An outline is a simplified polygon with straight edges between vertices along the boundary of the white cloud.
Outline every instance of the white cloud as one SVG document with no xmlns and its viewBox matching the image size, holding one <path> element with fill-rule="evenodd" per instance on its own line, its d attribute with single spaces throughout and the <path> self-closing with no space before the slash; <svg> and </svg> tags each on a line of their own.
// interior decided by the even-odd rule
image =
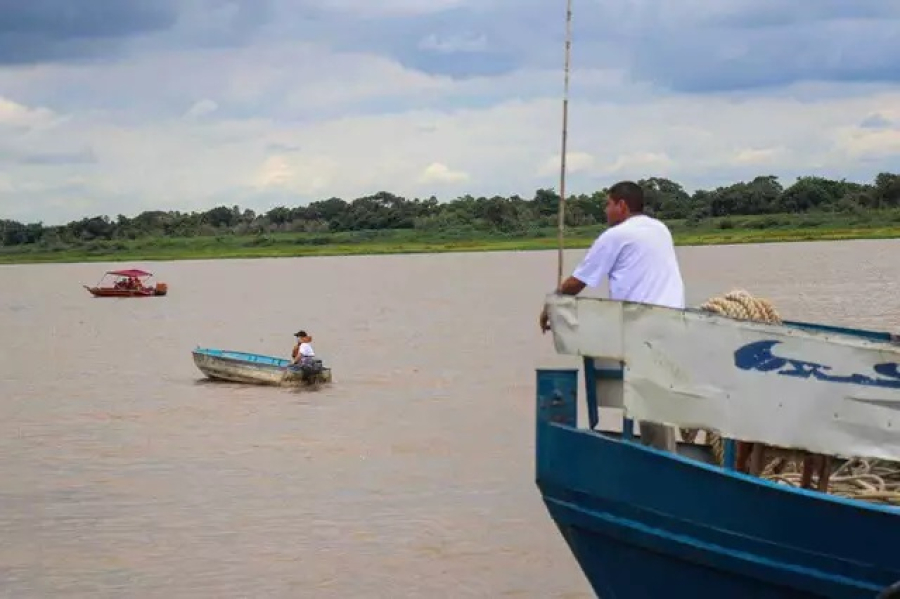
<svg viewBox="0 0 900 599">
<path fill-rule="evenodd" d="M 566 150 L 566 175 L 582 172 L 590 171 L 594 166 L 596 162 L 594 157 L 590 154 L 585 152 L 573 151 Z M 548 176 L 559 173 L 561 165 L 561 156 L 559 153 L 543 162 L 539 170 L 541 175 Z"/>
<path fill-rule="evenodd" d="M 300 153 L 290 155 L 274 155 L 265 159 L 256 176 L 249 182 L 252 187 L 264 190 L 278 189 L 303 196 L 326 193 L 329 187 L 334 185 L 341 172 L 341 165 L 336 161 L 327 157 L 319 156 L 305 156 Z"/>
<path fill-rule="evenodd" d="M 258 175 L 252 183 L 257 187 L 263 188 L 287 186 L 294 178 L 294 172 L 286 158 L 280 154 L 266 159 L 260 169 Z"/>
<path fill-rule="evenodd" d="M 337 195 L 348 199 L 382 190 L 410 196 L 452 198 L 458 195 L 531 194 L 536 188 L 558 186 L 561 75 L 557 66 L 522 66 L 499 75 L 458 78 L 425 73 L 382 54 L 342 51 L 307 40 L 149 52 L 113 61 L 0 70 L 0 162 L 0 216 L 58 222 L 98 213 L 131 214 L 148 209 L 207 209 L 223 201 L 262 210 L 275 201 L 297 204 Z M 568 192 L 591 192 L 621 178 L 668 176 L 692 188 L 764 174 L 815 174 L 864 179 L 895 164 L 900 151 L 899 114 L 900 86 L 829 83 L 798 84 L 751 94 L 671 94 L 649 83 L 630 81 L 628 68 L 585 68 L 576 47 L 569 120 Z M 480 50 L 495 44 L 495 36 L 471 28 L 449 29 L 409 35 L 409 41 L 444 50 Z M 461 0 L 396 0 L 386 3 L 334 0 L 325 9 L 424 14 L 466 4 Z M 22 160 L 22 155 L 76 155 L 88 148 L 97 164 Z M 882 128 L 860 126 L 877 114 Z"/>
<path fill-rule="evenodd" d="M 872 130 L 860 129 L 845 129 L 837 133 L 837 145 L 853 159 L 884 158 L 900 155 L 900 127 L 891 129 Z"/>
<path fill-rule="evenodd" d="M 631 178 L 636 179 L 644 177 L 651 173 L 657 173 L 661 176 L 669 175 L 669 171 L 675 162 L 664 152 L 634 152 L 617 157 L 603 169 L 603 173 L 614 174 L 625 174 Z"/>
<path fill-rule="evenodd" d="M 469 180 L 469 175 L 463 171 L 453 170 L 441 163 L 435 162 L 426 167 L 419 178 L 419 182 L 424 184 L 435 183 L 454 183 L 463 182 Z"/>
<path fill-rule="evenodd" d="M 294 203 L 333 196 L 352 198 L 382 189 L 424 198 L 433 193 L 448 199 L 460 194 L 529 194 L 537 188 L 557 186 L 558 156 L 548 161 L 544 149 L 558 145 L 558 100 L 535 98 L 455 111 L 418 109 L 395 113 L 347 114 L 321 119 L 214 118 L 218 111 L 201 120 L 185 121 L 178 116 L 142 124 L 109 122 L 104 115 L 75 116 L 54 130 L 28 134 L 33 148 L 56 149 L 64 139 L 93 147 L 100 163 L 74 187 L 79 198 L 91 190 L 92 212 L 129 213 L 145 209 L 203 209 L 232 194 L 241 205 L 256 208 L 253 192 L 280 190 Z M 725 169 L 741 177 L 756 176 L 761 165 L 768 172 L 803 173 L 812 167 L 835 176 L 853 176 L 852 164 L 861 157 L 899 152 L 897 132 L 856 129 L 859 120 L 885 106 L 900 104 L 900 91 L 803 103 L 786 97 L 737 103 L 724 98 L 666 98 L 626 106 L 581 100 L 573 102 L 571 144 L 579 149 L 569 154 L 569 191 L 590 191 L 610 183 L 609 178 L 668 176 L 692 186 Z M 6 175 L 22 196 L 33 198 L 28 216 L 51 221 L 54 213 L 66 219 L 80 217 L 85 205 L 68 204 L 52 208 L 42 203 L 58 197 L 72 181 L 49 185 L 54 176 L 52 168 L 39 172 L 13 166 Z M 6 194 L 0 196 L 0 210 L 8 213 L 15 198 Z M 293 151 L 271 152 L 272 147 L 297 148 Z M 135 203 L 123 207 L 123 197 Z M 386 87 L 398 83 L 385 79 Z"/>
<path fill-rule="evenodd" d="M 776 160 L 783 158 L 785 151 L 783 148 L 746 148 L 736 152 L 733 159 L 734 163 L 740 165 L 761 165 L 774 164 Z"/>
<path fill-rule="evenodd" d="M 27 130 L 49 126 L 57 122 L 58 118 L 51 110 L 41 107 L 30 107 L 12 100 L 6 97 L 0 96 L 0 127 L 4 127 L 16 129 L 27 129 Z"/>
<path fill-rule="evenodd" d="M 419 42 L 419 48 L 426 50 L 432 50 L 444 53 L 469 52 L 478 52 L 487 49 L 487 39 L 485 35 L 464 35 L 442 36 L 433 33 L 428 35 Z"/>
<path fill-rule="evenodd" d="M 210 99 L 203 99 L 195 103 L 186 111 L 185 116 L 187 118 L 199 118 L 214 113 L 218 108 L 218 104 Z"/>
</svg>

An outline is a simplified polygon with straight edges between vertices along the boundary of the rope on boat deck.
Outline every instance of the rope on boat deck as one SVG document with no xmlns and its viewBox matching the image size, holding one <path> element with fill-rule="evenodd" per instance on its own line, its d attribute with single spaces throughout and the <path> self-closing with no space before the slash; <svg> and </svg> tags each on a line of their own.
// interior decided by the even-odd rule
<svg viewBox="0 0 900 599">
<path fill-rule="evenodd" d="M 884 460 L 868 460 L 855 458 L 842 463 L 833 473 L 829 481 L 828 492 L 833 495 L 873 502 L 895 505 L 900 505 L 900 463 Z M 770 466 L 781 458 L 775 458 L 766 468 L 763 473 L 764 478 L 794 486 L 800 486 L 801 471 L 796 462 L 792 460 L 788 466 L 791 471 L 778 474 L 771 471 Z"/>
<path fill-rule="evenodd" d="M 828 494 L 877 503 L 900 505 L 900 463 L 886 460 L 871 460 L 855 458 L 842 463 L 831 473 L 827 490 Z M 734 290 L 722 296 L 711 298 L 701 305 L 700 309 L 731 318 L 773 324 L 782 324 L 782 318 L 769 300 L 754 297 L 744 290 Z M 790 459 L 780 456 L 769 460 L 760 476 L 770 481 L 800 487 L 803 457 L 811 454 L 797 449 Z M 707 442 L 711 447 L 716 461 L 720 466 L 724 464 L 724 442 L 718 432 L 704 429 Z M 692 443 L 701 429 L 680 428 L 682 439 Z M 785 449 L 779 448 L 783 454 Z"/>
</svg>

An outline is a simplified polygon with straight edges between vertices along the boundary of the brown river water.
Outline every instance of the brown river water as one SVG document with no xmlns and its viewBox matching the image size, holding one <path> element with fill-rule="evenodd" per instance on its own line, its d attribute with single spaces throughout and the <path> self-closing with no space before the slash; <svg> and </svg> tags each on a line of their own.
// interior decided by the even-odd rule
<svg viewBox="0 0 900 599">
<path fill-rule="evenodd" d="M 555 285 L 556 252 L 499 253 L 0 267 L 0 597 L 222 598 L 227 597 L 511 597 L 576 599 L 593 595 L 546 512 L 534 483 L 534 368 L 573 362 L 554 355 L 551 338 L 541 336 L 536 321 L 544 294 Z M 739 286 L 773 300 L 784 317 L 900 332 L 900 240 L 678 248 L 691 305 Z M 334 385 L 314 392 L 204 382 L 189 353 L 197 345 L 288 356 L 299 327 L 312 333 L 317 354 L 333 367 Z M 167 298 L 93 299 L 83 288 L 110 267 L 142 266 L 170 285 Z M 568 272 L 584 252 L 566 254 Z"/>
</svg>

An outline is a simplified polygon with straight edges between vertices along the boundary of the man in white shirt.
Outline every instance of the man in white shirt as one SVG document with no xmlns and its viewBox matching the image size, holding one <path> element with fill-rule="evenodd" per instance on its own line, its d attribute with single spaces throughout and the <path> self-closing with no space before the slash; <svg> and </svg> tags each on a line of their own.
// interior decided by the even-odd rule
<svg viewBox="0 0 900 599">
<path fill-rule="evenodd" d="M 604 277 L 609 277 L 610 299 L 659 305 L 681 309 L 685 308 L 685 291 L 671 233 L 664 223 L 643 213 L 644 197 L 642 188 L 634 182 L 622 181 L 612 186 L 608 192 L 605 210 L 609 228 L 599 235 L 571 276 L 562 282 L 557 292 L 566 295 L 578 295 L 586 286 L 595 287 L 600 285 Z M 676 448 L 675 433 L 672 427 L 645 421 L 640 421 L 641 441 L 656 448 L 674 452 Z M 539 318 L 543 333 L 550 329 L 546 307 Z"/>
</svg>

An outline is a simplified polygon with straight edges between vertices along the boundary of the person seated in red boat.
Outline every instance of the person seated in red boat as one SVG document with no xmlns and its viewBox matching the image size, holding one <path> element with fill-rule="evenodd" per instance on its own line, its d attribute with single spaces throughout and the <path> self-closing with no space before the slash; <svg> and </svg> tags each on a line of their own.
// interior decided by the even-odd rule
<svg viewBox="0 0 900 599">
<path fill-rule="evenodd" d="M 135 282 L 136 280 L 132 277 L 123 277 L 118 279 L 117 279 L 114 285 L 116 289 L 128 290 L 135 289 Z"/>
<path fill-rule="evenodd" d="M 296 332 L 295 335 L 297 341 L 292 351 L 292 364 L 301 365 L 306 360 L 310 360 L 315 358 L 315 353 L 311 343 L 313 338 L 304 330 Z"/>
</svg>

